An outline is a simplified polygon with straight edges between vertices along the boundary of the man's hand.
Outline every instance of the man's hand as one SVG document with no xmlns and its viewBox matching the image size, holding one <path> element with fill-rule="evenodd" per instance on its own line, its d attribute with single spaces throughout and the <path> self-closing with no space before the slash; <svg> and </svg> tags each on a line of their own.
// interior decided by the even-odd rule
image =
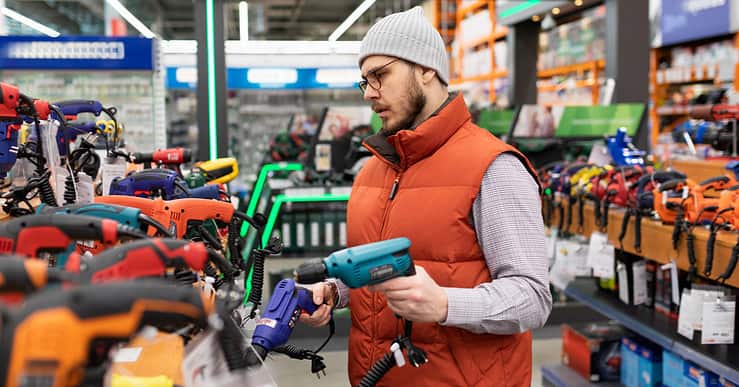
<svg viewBox="0 0 739 387">
<path fill-rule="evenodd" d="M 322 282 L 310 285 L 300 285 L 300 286 L 311 290 L 313 295 L 313 301 L 316 305 L 320 305 L 314 313 L 310 315 L 303 312 L 300 316 L 300 321 L 307 325 L 314 327 L 320 327 L 325 325 L 330 321 L 332 310 L 333 309 L 336 295 L 332 287 L 327 282 Z"/>
<path fill-rule="evenodd" d="M 376 285 L 369 286 L 368 289 L 373 292 L 383 292 L 387 299 L 389 308 L 398 315 L 411 321 L 420 322 L 441 322 L 446 320 L 448 301 L 446 292 L 434 281 L 422 267 L 415 266 L 416 274 L 412 276 L 395 278 Z"/>
</svg>

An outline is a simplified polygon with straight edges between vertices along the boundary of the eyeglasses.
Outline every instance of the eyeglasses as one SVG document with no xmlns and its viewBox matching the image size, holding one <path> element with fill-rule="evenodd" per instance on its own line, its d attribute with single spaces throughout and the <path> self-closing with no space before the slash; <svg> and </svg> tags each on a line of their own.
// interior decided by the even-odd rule
<svg viewBox="0 0 739 387">
<path fill-rule="evenodd" d="M 375 91 L 379 91 L 381 87 L 381 75 L 377 75 L 377 73 L 386 67 L 395 62 L 400 60 L 396 58 L 385 64 L 379 67 L 368 72 L 367 76 L 362 78 L 358 85 L 360 90 L 364 94 L 368 86 L 372 87 Z"/>
</svg>

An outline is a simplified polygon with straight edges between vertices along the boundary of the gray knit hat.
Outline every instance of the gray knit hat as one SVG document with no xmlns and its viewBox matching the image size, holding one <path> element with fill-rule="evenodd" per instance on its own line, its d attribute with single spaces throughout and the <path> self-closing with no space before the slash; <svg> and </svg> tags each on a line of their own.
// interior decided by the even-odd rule
<svg viewBox="0 0 739 387">
<path fill-rule="evenodd" d="M 449 63 L 444 41 L 438 32 L 424 16 L 421 6 L 417 6 L 409 10 L 389 15 L 383 18 L 373 25 L 362 40 L 358 59 L 360 67 L 365 58 L 372 55 L 383 55 L 396 57 L 435 70 L 442 82 L 449 84 Z"/>
</svg>

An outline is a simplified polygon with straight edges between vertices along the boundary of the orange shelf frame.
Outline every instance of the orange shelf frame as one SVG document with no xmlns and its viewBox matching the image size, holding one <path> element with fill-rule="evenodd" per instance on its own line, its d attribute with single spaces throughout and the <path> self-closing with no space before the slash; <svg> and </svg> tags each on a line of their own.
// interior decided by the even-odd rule
<svg viewBox="0 0 739 387">
<path fill-rule="evenodd" d="M 489 98 L 490 102 L 494 102 L 496 98 L 494 81 L 495 79 L 507 76 L 507 71 L 500 69 L 496 64 L 495 55 L 495 51 L 492 47 L 496 41 L 507 36 L 507 29 L 499 30 L 496 24 L 495 0 L 479 0 L 465 7 L 461 7 L 461 0 L 457 0 L 457 11 L 456 26 L 460 29 L 462 20 L 469 14 L 473 13 L 487 7 L 491 23 L 492 32 L 483 38 L 466 44 L 459 45 L 456 53 L 455 64 L 460 71 L 459 76 L 455 79 L 450 79 L 450 84 L 456 85 L 468 82 L 481 81 L 489 80 Z M 480 75 L 467 77 L 461 71 L 463 71 L 464 52 L 469 49 L 479 46 L 486 43 L 491 47 L 490 51 L 492 67 L 489 73 Z M 454 72 L 454 67 L 451 71 Z"/>
<path fill-rule="evenodd" d="M 547 78 L 559 75 L 565 75 L 576 72 L 590 71 L 597 70 L 601 70 L 605 69 L 605 60 L 599 60 L 595 61 L 591 61 L 570 65 L 564 66 L 541 70 L 538 71 L 538 78 Z"/>
<path fill-rule="evenodd" d="M 508 72 L 505 70 L 499 70 L 486 74 L 484 74 L 468 77 L 453 79 L 449 82 L 453 85 L 456 85 L 468 82 L 476 82 L 488 80 L 493 80 L 499 78 L 503 78 L 508 76 Z"/>
<path fill-rule="evenodd" d="M 591 87 L 597 85 L 597 82 L 593 79 L 589 79 L 587 80 L 581 80 L 575 81 L 574 86 L 568 83 L 566 84 L 561 84 L 545 85 L 539 86 L 536 88 L 540 91 L 553 91 L 570 88 L 572 87 L 576 88 Z"/>
<path fill-rule="evenodd" d="M 487 5 L 491 1 L 485 0 L 479 0 L 474 3 L 470 5 L 463 8 L 459 8 L 458 15 L 465 16 L 468 14 L 472 13 L 483 7 Z M 458 2 L 459 5 L 462 2 Z"/>
</svg>

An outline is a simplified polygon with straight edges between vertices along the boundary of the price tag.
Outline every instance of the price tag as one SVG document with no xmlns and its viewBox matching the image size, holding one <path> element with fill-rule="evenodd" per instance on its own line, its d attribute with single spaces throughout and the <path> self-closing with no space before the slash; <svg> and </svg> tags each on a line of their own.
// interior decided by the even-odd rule
<svg viewBox="0 0 739 387">
<path fill-rule="evenodd" d="M 716 300 L 724 296 L 723 290 L 714 286 L 710 286 L 694 285 L 691 291 L 695 304 L 691 310 L 693 316 L 693 326 L 694 330 L 702 330 L 703 323 L 702 304 L 705 302 Z"/>
<path fill-rule="evenodd" d="M 616 270 L 618 277 L 618 281 L 619 297 L 621 301 L 628 305 L 630 304 L 629 295 L 628 289 L 630 285 L 628 280 L 627 269 L 625 265 L 619 263 Z"/>
<path fill-rule="evenodd" d="M 102 168 L 102 189 L 103 195 L 108 195 L 109 193 L 111 181 L 115 178 L 124 177 L 126 172 L 126 163 L 124 160 L 117 158 L 113 159 L 105 158 Z"/>
<path fill-rule="evenodd" d="M 557 288 L 563 291 L 574 278 L 568 269 L 569 263 L 569 251 L 568 246 L 572 242 L 563 241 L 559 241 L 556 246 L 556 250 L 555 261 L 550 270 L 550 283 Z"/>
<path fill-rule="evenodd" d="M 694 317 L 697 312 L 696 307 L 700 307 L 700 302 L 695 302 L 690 290 L 689 289 L 685 289 L 682 296 L 679 310 L 678 325 L 678 333 L 683 336 L 691 340 L 694 338 Z"/>
<path fill-rule="evenodd" d="M 670 264 L 671 277 L 672 299 L 673 304 L 678 305 L 680 304 L 680 300 L 679 279 L 678 274 L 677 265 L 673 259 Z"/>
<path fill-rule="evenodd" d="M 646 261 L 642 260 L 633 263 L 632 267 L 633 275 L 633 305 L 640 305 L 645 303 L 647 299 L 647 282 L 646 265 Z"/>
<path fill-rule="evenodd" d="M 614 268 L 615 250 L 614 246 L 609 243 L 605 234 L 596 232 L 591 235 L 591 237 L 588 252 L 588 266 L 593 268 L 593 276 L 608 279 L 614 278 Z"/>
<path fill-rule="evenodd" d="M 54 169 L 54 173 L 52 177 L 52 184 L 54 188 L 55 196 L 57 203 L 61 204 L 65 203 L 64 196 L 65 190 L 65 186 L 66 178 L 70 175 L 69 171 L 65 168 L 57 165 Z"/>
<path fill-rule="evenodd" d="M 579 243 L 569 240 L 563 240 L 557 243 L 556 259 L 565 262 L 565 268 L 571 276 L 590 276 L 590 269 L 587 265 L 588 251 L 588 246 L 584 244 Z"/>
<path fill-rule="evenodd" d="M 77 186 L 77 203 L 84 204 L 88 204 L 93 202 L 94 198 L 94 186 L 93 181 L 91 177 L 84 173 L 78 173 L 79 182 Z"/>
<path fill-rule="evenodd" d="M 735 314 L 736 304 L 735 297 L 730 296 L 703 303 L 703 325 L 702 344 L 734 344 L 734 339 Z"/>
</svg>

